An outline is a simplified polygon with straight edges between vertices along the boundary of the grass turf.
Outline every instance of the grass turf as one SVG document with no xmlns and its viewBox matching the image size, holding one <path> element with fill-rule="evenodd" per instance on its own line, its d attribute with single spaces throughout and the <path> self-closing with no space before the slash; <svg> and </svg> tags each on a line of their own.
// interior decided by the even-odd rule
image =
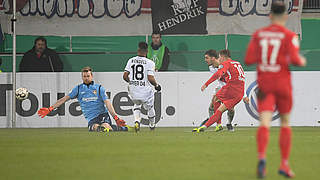
<svg viewBox="0 0 320 180">
<path fill-rule="evenodd" d="M 199 179 L 203 180 L 210 179 L 225 179 L 240 180 L 256 179 L 256 149 L 255 138 L 256 128 L 237 128 L 235 132 L 224 131 L 216 133 L 211 131 L 199 134 L 191 133 L 191 128 L 158 128 L 153 132 L 143 127 L 140 133 L 128 132 L 114 132 L 107 135 L 103 133 L 89 133 L 86 128 L 58 128 L 56 129 L 0 129 L 0 176 L 2 180 L 8 179 L 12 180 L 19 179 L 29 180 L 40 179 L 74 179 L 78 180 L 99 179 L 122 180 L 122 179 L 139 180 L 147 179 L 158 180 L 168 179 L 173 180 Z M 320 128 L 310 127 L 293 127 L 293 145 L 291 153 L 291 166 L 296 174 L 296 179 L 318 179 L 317 169 L 320 161 Z M 278 143 L 278 136 L 279 128 L 271 128 L 267 157 L 267 179 L 284 179 L 277 174 L 280 158 Z"/>
</svg>

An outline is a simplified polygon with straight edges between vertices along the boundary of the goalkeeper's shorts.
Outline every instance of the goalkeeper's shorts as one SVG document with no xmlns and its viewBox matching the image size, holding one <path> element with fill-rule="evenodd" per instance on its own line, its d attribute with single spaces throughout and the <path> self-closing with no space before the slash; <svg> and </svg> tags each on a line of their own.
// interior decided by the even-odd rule
<svg viewBox="0 0 320 180">
<path fill-rule="evenodd" d="M 95 124 L 102 125 L 100 124 L 107 123 L 111 126 L 112 126 L 112 123 L 110 117 L 108 113 L 104 113 L 99 115 L 95 118 L 91 119 L 88 123 L 88 127 L 89 131 L 93 131 L 93 129 L 92 129 L 94 125 Z"/>
</svg>

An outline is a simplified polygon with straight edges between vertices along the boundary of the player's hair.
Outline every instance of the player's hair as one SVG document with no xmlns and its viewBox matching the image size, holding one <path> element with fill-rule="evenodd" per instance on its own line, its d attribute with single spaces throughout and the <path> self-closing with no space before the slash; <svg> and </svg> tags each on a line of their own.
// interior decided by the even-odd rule
<svg viewBox="0 0 320 180">
<path fill-rule="evenodd" d="M 226 49 L 222 50 L 220 50 L 219 53 L 220 56 L 222 56 L 230 58 L 231 56 L 230 51 Z"/>
<path fill-rule="evenodd" d="M 138 47 L 139 49 L 138 50 L 142 53 L 147 53 L 148 49 L 148 44 L 145 42 L 139 42 Z"/>
<path fill-rule="evenodd" d="M 88 66 L 87 66 L 83 68 L 82 69 L 81 71 L 82 73 L 87 72 L 91 72 L 92 75 L 92 68 Z"/>
<path fill-rule="evenodd" d="M 34 44 L 35 46 L 37 42 L 40 41 L 40 40 L 45 42 L 45 46 L 47 47 L 47 40 L 42 36 L 37 37 L 34 41 Z"/>
<path fill-rule="evenodd" d="M 154 35 L 158 35 L 159 33 L 161 39 L 161 33 L 158 31 L 153 31 L 151 36 Z"/>
<path fill-rule="evenodd" d="M 274 2 L 273 0 L 271 7 L 271 11 L 270 13 L 274 15 L 281 15 L 285 13 L 286 11 L 286 7 L 284 2 L 280 0 L 275 0 Z"/>
<path fill-rule="evenodd" d="M 207 56 L 218 58 L 218 54 L 217 54 L 216 50 L 211 49 L 207 51 L 206 50 L 205 55 L 209 55 Z"/>
</svg>

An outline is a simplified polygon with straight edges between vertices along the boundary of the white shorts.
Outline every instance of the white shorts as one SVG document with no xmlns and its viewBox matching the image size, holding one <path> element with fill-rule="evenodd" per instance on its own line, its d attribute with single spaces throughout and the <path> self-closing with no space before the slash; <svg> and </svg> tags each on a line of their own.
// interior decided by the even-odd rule
<svg viewBox="0 0 320 180">
<path fill-rule="evenodd" d="M 154 107 L 154 95 L 150 97 L 144 99 L 140 98 L 136 98 L 132 97 L 129 94 L 129 96 L 132 100 L 134 104 L 138 105 L 142 105 L 144 109 L 148 110 Z"/>
</svg>

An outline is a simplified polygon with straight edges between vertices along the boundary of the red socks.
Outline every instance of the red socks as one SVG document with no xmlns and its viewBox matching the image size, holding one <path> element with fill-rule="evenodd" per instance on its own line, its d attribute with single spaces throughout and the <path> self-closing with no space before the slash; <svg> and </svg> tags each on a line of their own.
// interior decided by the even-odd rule
<svg viewBox="0 0 320 180">
<path fill-rule="evenodd" d="M 292 134 L 291 129 L 290 127 L 281 127 L 280 131 L 279 142 L 280 149 L 281 153 L 281 160 L 282 158 L 281 164 L 288 164 L 289 154 L 290 156 L 291 144 L 291 138 Z"/>
<path fill-rule="evenodd" d="M 216 112 L 219 107 L 220 107 L 221 103 L 220 101 L 216 101 L 214 104 L 214 112 Z M 218 118 L 217 124 L 221 124 L 221 116 L 219 120 Z"/>
<path fill-rule="evenodd" d="M 206 127 L 209 127 L 220 119 L 221 119 L 222 113 L 221 111 L 217 110 L 214 115 L 210 117 L 208 121 L 204 124 Z"/>
<path fill-rule="evenodd" d="M 266 155 L 266 150 L 269 138 L 269 130 L 268 128 L 264 126 L 260 126 L 257 131 L 257 136 L 256 134 L 257 140 L 256 138 L 257 144 L 258 158 L 261 159 L 265 159 Z"/>
<path fill-rule="evenodd" d="M 281 127 L 280 131 L 279 142 L 280 149 L 281 153 L 281 160 L 282 158 L 281 164 L 287 164 L 288 162 L 289 157 L 291 148 L 291 140 L 292 132 L 290 127 Z M 269 130 L 267 127 L 263 126 L 262 126 L 258 128 L 257 133 L 257 138 L 258 158 L 261 159 L 265 159 L 266 154 L 266 150 L 269 138 Z"/>
</svg>

